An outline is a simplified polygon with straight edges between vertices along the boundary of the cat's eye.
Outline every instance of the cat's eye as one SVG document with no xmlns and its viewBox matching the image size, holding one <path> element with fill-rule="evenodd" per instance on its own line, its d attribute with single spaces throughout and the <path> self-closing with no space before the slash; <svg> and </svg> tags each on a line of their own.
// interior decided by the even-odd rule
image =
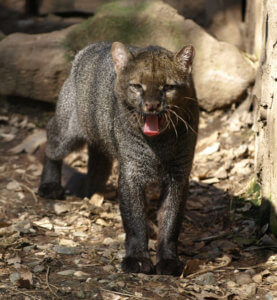
<svg viewBox="0 0 277 300">
<path fill-rule="evenodd" d="M 129 84 L 129 87 L 133 89 L 134 90 L 140 91 L 144 89 L 143 88 L 141 84 Z"/>
<path fill-rule="evenodd" d="M 172 91 L 177 89 L 177 85 L 164 85 L 163 90 L 166 91 Z"/>
</svg>

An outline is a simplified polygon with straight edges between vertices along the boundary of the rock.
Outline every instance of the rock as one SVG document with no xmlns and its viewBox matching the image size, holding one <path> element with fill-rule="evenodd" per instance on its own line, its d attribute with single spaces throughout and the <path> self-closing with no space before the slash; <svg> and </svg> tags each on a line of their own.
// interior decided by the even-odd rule
<svg viewBox="0 0 277 300">
<path fill-rule="evenodd" d="M 265 299 L 268 300 L 274 300 L 273 294 L 272 296 L 270 293 L 269 293 L 265 295 Z"/>
<path fill-rule="evenodd" d="M 68 54 L 72 57 L 79 50 L 93 41 L 104 40 L 119 40 L 126 43 L 143 47 L 150 44 L 164 47 L 175 52 L 179 50 L 183 44 L 192 44 L 196 49 L 196 54 L 193 67 L 193 76 L 195 81 L 196 91 L 201 107 L 209 111 L 229 105 L 239 99 L 244 93 L 246 89 L 255 79 L 255 70 L 245 56 L 233 45 L 223 42 L 218 41 L 210 35 L 198 25 L 191 20 L 185 19 L 181 16 L 171 7 L 160 1 L 134 1 L 122 0 L 102 5 L 95 16 L 87 20 L 85 24 L 78 25 L 67 35 L 65 43 L 68 48 Z M 126 27 L 126 31 L 121 29 Z"/>
<path fill-rule="evenodd" d="M 255 283 L 261 283 L 262 282 L 262 278 L 261 274 L 257 274 L 253 276 L 252 279 Z"/>
<path fill-rule="evenodd" d="M 70 210 L 70 206 L 66 204 L 60 203 L 55 203 L 54 206 L 54 210 L 57 215 L 63 214 L 64 213 Z"/>
<path fill-rule="evenodd" d="M 61 271 L 57 273 L 58 275 L 67 276 L 68 276 L 72 275 L 78 271 L 74 270 L 63 270 L 65 271 Z"/>
<path fill-rule="evenodd" d="M 104 239 L 103 242 L 104 245 L 109 245 L 115 242 L 115 240 L 109 237 L 108 237 Z"/>
<path fill-rule="evenodd" d="M 91 204 L 97 207 L 101 207 L 104 201 L 104 196 L 101 194 L 96 193 L 90 198 L 90 202 L 89 200 L 90 204 Z"/>
<path fill-rule="evenodd" d="M 164 0 L 164 2 L 168 3 L 178 11 L 178 13 L 182 15 L 186 18 L 194 20 L 198 24 L 202 26 L 210 33 L 218 39 L 235 45 L 239 47 L 243 47 L 243 38 L 242 31 L 243 27 L 242 20 L 242 4 L 240 0 Z"/>
<path fill-rule="evenodd" d="M 35 273 L 42 273 L 45 269 L 46 268 L 42 265 L 36 265 L 33 270 Z"/>
<path fill-rule="evenodd" d="M 213 273 L 212 272 L 209 272 L 205 273 L 195 278 L 196 283 L 200 285 L 214 285 L 215 283 L 215 278 Z"/>
<path fill-rule="evenodd" d="M 266 282 L 272 284 L 277 282 L 277 276 L 271 275 L 272 276 L 268 276 L 265 280 Z"/>
<path fill-rule="evenodd" d="M 80 249 L 79 249 L 75 247 L 58 246 L 55 246 L 54 249 L 55 252 L 59 254 L 69 255 L 73 255 L 78 254 L 81 252 Z"/>
<path fill-rule="evenodd" d="M 86 273 L 82 271 L 76 271 L 76 273 L 75 271 L 73 275 L 76 277 L 82 278 L 87 277 L 89 277 L 90 274 Z"/>
<path fill-rule="evenodd" d="M 105 265 L 103 268 L 104 271 L 109 272 L 114 272 L 114 267 L 111 265 Z"/>
<path fill-rule="evenodd" d="M 81 291 L 77 291 L 76 294 L 77 298 L 81 299 L 85 299 L 86 297 L 84 291 L 80 290 Z"/>
<path fill-rule="evenodd" d="M 227 285 L 228 288 L 232 288 L 236 286 L 236 283 L 233 281 L 229 281 L 228 280 Z"/>
<path fill-rule="evenodd" d="M 8 190 L 13 190 L 17 191 L 21 189 L 21 187 L 19 183 L 17 181 L 13 180 L 14 181 L 9 182 L 6 187 Z"/>
<path fill-rule="evenodd" d="M 257 287 L 255 283 L 252 283 L 245 285 L 242 287 L 243 293 L 247 298 L 248 299 L 252 299 L 250 298 L 254 299 L 252 297 L 256 295 L 256 291 Z"/>
<path fill-rule="evenodd" d="M 18 273 L 14 273 L 10 274 L 9 278 L 12 283 L 15 284 L 15 282 L 19 280 L 20 278 L 20 274 Z"/>
<path fill-rule="evenodd" d="M 235 279 L 236 283 L 240 285 L 247 284 L 251 283 L 252 281 L 252 280 L 249 274 L 243 273 L 237 273 L 235 277 Z"/>
<path fill-rule="evenodd" d="M 0 42 L 0 72 L 2 76 L 0 83 L 0 93 L 4 95 L 16 95 L 51 102 L 55 102 L 62 84 L 69 72 L 70 66 L 65 57 L 72 59 L 77 52 L 89 44 L 101 40 L 113 41 L 117 40 L 137 46 L 144 47 L 150 44 L 164 47 L 174 52 L 178 51 L 185 43 L 194 45 L 196 52 L 193 68 L 193 75 L 195 83 L 197 96 L 201 107 L 209 111 L 227 106 L 239 100 L 249 85 L 255 80 L 255 70 L 245 56 L 233 45 L 218 41 L 198 25 L 191 20 L 185 19 L 173 8 L 161 1 L 140 0 L 120 0 L 112 3 L 107 3 L 99 8 L 95 16 L 78 25 L 61 30 L 45 34 L 31 35 L 17 33 L 9 35 Z"/>
<path fill-rule="evenodd" d="M 14 95 L 51 102 L 55 102 L 62 84 L 69 73 L 70 65 L 66 60 L 62 43 L 66 35 L 72 27 L 66 29 L 45 34 L 32 35 L 20 33 L 15 33 L 8 36 L 0 42 L 0 72 L 1 76 L 0 87 L 0 93 L 3 95 Z"/>
<path fill-rule="evenodd" d="M 207 31 L 217 38 L 218 40 L 227 42 L 232 44 L 240 48 L 244 48 L 243 34 L 242 11 L 242 5 L 241 0 L 207 0 L 205 4 L 206 4 L 206 17 Z"/>
</svg>

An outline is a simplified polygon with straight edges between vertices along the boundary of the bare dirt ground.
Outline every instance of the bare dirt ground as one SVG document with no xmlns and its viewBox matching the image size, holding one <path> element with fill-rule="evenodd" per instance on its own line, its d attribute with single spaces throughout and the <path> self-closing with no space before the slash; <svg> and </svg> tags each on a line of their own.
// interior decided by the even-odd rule
<svg viewBox="0 0 277 300">
<path fill-rule="evenodd" d="M 191 188 L 179 242 L 179 250 L 181 259 L 187 262 L 181 277 L 137 274 L 123 274 L 120 269 L 120 262 L 124 254 L 124 236 L 116 194 L 116 164 L 104 195 L 94 195 L 91 199 L 68 196 L 65 201 L 48 201 L 39 197 L 36 193 L 42 168 L 41 162 L 45 137 L 44 126 L 53 113 L 54 107 L 20 99 L 0 100 L 0 299 L 268 299 L 277 299 L 277 241 L 269 232 L 267 223 L 261 229 L 256 223 L 258 212 L 254 205 L 258 198 L 258 193 L 254 184 L 247 194 L 253 174 L 254 135 L 251 129 L 252 121 L 251 108 L 248 101 L 225 112 L 201 113 L 200 133 L 194 167 L 191 178 Z M 159 192 L 154 185 L 146 195 L 149 201 L 150 251 L 155 261 L 155 238 L 156 232 L 155 210 Z M 64 181 L 68 182 L 73 168 L 85 173 L 87 156 L 85 150 L 71 154 L 66 160 L 67 166 L 64 170 Z"/>
</svg>

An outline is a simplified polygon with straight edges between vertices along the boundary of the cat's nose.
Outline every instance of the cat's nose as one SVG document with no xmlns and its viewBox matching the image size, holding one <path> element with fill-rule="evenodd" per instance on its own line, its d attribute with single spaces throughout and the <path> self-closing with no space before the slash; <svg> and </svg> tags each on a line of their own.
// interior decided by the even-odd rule
<svg viewBox="0 0 277 300">
<path fill-rule="evenodd" d="M 146 101 L 145 104 L 146 110 L 150 112 L 152 112 L 158 110 L 158 109 L 161 105 L 162 104 L 158 101 Z"/>
</svg>

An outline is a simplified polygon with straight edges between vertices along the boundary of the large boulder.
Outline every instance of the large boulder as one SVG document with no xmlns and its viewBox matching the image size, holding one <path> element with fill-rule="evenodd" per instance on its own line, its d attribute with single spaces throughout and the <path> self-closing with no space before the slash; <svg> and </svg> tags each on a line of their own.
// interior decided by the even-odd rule
<svg viewBox="0 0 277 300">
<path fill-rule="evenodd" d="M 62 84 L 68 75 L 70 68 L 70 63 L 65 58 L 64 49 L 62 43 L 65 36 L 72 28 L 45 34 L 32 35 L 20 33 L 12 34 L 3 39 L 0 43 L 0 93 L 3 95 L 14 95 L 51 102 L 55 102 Z"/>
<path fill-rule="evenodd" d="M 149 45 L 159 45 L 175 52 L 185 44 L 193 44 L 196 49 L 196 54 L 193 71 L 197 94 L 201 107 L 209 111 L 226 106 L 240 99 L 249 85 L 254 81 L 255 71 L 246 57 L 234 46 L 224 42 L 219 42 L 191 20 L 185 19 L 177 13 L 175 9 L 163 2 L 152 0 L 121 0 L 108 3 L 100 7 L 95 16 L 80 24 L 61 31 L 47 34 L 31 35 L 13 34 L 0 42 L 0 74 L 2 79 L 0 83 L 0 93 L 7 95 L 14 94 L 46 101 L 53 101 L 57 99 L 58 91 L 68 71 L 69 64 L 65 60 L 72 60 L 77 52 L 90 43 L 103 40 L 118 41 L 142 47 Z"/>
<path fill-rule="evenodd" d="M 220 42 L 210 35 L 192 20 L 185 19 L 177 13 L 175 9 L 165 3 L 160 1 L 140 0 L 122 0 L 108 3 L 99 8 L 97 14 L 80 25 L 70 32 L 67 37 L 65 43 L 68 50 L 67 55 L 72 58 L 77 51 L 93 41 L 108 40 L 113 41 L 117 40 L 126 43 L 143 47 L 150 44 L 155 45 L 159 45 L 175 52 L 181 48 L 184 44 L 192 44 L 196 49 L 196 55 L 193 70 L 193 74 L 196 86 L 197 96 L 202 107 L 209 111 L 229 105 L 238 100 L 243 96 L 248 86 L 254 82 L 255 76 L 255 70 L 247 57 L 234 46 L 224 42 Z"/>
<path fill-rule="evenodd" d="M 178 12 L 186 18 L 192 19 L 198 24 L 202 26 L 211 34 L 221 41 L 224 41 L 233 44 L 241 49 L 244 49 L 243 17 L 243 13 L 244 9 L 242 0 L 163 0 L 167 3 L 174 7 Z"/>
</svg>

